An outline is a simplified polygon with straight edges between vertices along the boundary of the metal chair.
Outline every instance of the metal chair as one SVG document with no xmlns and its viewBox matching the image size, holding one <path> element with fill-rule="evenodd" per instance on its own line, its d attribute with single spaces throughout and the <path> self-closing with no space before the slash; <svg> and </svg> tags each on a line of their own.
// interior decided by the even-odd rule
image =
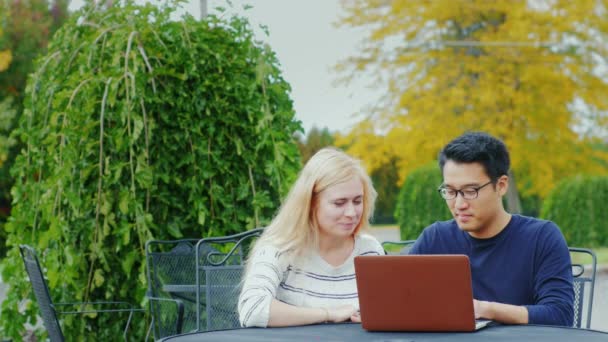
<svg viewBox="0 0 608 342">
<path fill-rule="evenodd" d="M 405 240 L 401 241 L 385 241 L 381 243 L 381 244 L 385 251 L 385 254 L 390 255 L 395 255 L 397 254 L 402 255 L 406 255 L 410 252 L 409 251 L 413 245 L 416 241 L 417 240 Z M 394 248 L 390 248 L 393 246 L 401 246 L 399 252 L 394 252 Z"/>
<path fill-rule="evenodd" d="M 594 252 L 590 249 L 583 248 L 569 247 L 572 260 L 572 264 L 574 295 L 574 318 L 573 327 L 579 328 L 583 326 L 589 330 L 591 321 L 594 290 L 596 276 L 597 258 Z M 582 311 L 584 305 L 588 306 L 586 312 Z M 584 261 L 580 258 L 587 258 Z"/>
<path fill-rule="evenodd" d="M 20 245 L 20 252 L 33 289 L 34 294 L 39 306 L 44 325 L 47 330 L 51 342 L 63 342 L 65 340 L 57 314 L 78 314 L 101 313 L 110 313 L 129 312 L 128 318 L 123 333 L 123 338 L 127 341 L 127 334 L 132 318 L 134 312 L 146 312 L 142 309 L 135 309 L 130 303 L 124 302 L 103 301 L 91 302 L 53 303 L 48 286 L 41 267 L 36 253 L 34 249 L 27 245 Z M 58 307 L 83 307 L 90 305 L 104 307 L 109 307 L 109 309 L 89 310 L 76 310 L 60 311 Z M 122 306 L 124 308 L 117 308 Z"/>
<path fill-rule="evenodd" d="M 249 252 L 252 242 L 263 233 L 263 228 L 259 228 L 230 236 L 206 238 L 199 241 L 196 246 L 196 262 L 197 302 L 201 304 L 197 306 L 197 331 L 205 331 L 236 328 L 240 327 L 237 310 L 237 303 L 240 292 L 241 279 L 244 269 L 244 262 Z"/>
<path fill-rule="evenodd" d="M 155 339 L 156 339 L 196 330 L 196 292 L 195 246 L 199 239 L 184 239 L 180 240 L 168 241 L 153 240 L 146 242 L 146 262 L 148 286 L 147 298 L 149 302 L 152 320 L 146 339 L 147 341 L 151 330 Z"/>
</svg>

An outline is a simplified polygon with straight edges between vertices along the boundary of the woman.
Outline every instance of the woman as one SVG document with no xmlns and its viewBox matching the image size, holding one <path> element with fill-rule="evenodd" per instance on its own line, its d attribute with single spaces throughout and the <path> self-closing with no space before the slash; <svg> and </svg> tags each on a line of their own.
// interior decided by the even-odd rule
<svg viewBox="0 0 608 342">
<path fill-rule="evenodd" d="M 369 178 L 359 161 L 334 148 L 325 148 L 316 153 L 305 165 L 278 213 L 259 239 L 250 254 L 238 306 L 240 321 L 243 326 L 275 327 L 311 324 L 326 322 L 360 321 L 358 310 L 358 300 L 353 258 L 358 255 L 383 255 L 384 250 L 376 239 L 360 232 L 367 228 L 373 211 L 376 193 Z"/>
</svg>

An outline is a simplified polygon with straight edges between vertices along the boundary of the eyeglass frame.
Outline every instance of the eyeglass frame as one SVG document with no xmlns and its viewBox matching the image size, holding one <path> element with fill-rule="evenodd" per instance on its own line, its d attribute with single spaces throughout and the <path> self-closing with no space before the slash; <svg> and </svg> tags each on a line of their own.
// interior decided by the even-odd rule
<svg viewBox="0 0 608 342">
<path fill-rule="evenodd" d="M 443 185 L 440 186 L 437 190 L 442 198 L 445 200 L 455 200 L 458 196 L 459 193 L 463 199 L 466 200 L 473 200 L 478 198 L 479 194 L 479 190 L 480 190 L 490 184 L 495 183 L 493 182 L 495 181 L 491 180 L 490 181 L 480 186 L 476 187 L 465 187 L 465 189 L 470 190 L 468 189 L 475 190 L 475 196 L 471 198 L 467 198 L 464 193 L 462 188 L 460 189 L 455 189 L 449 188 Z M 449 190 L 447 189 L 455 191 L 456 195 L 452 198 L 448 198 L 444 197 L 443 192 L 445 190 Z"/>
</svg>

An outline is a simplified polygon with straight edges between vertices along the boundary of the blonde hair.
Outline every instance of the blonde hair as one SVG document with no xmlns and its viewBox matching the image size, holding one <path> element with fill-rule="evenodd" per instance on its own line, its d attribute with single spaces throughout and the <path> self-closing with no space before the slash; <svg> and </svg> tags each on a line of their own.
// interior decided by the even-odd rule
<svg viewBox="0 0 608 342">
<path fill-rule="evenodd" d="M 377 194 L 368 175 L 359 160 L 350 156 L 337 148 L 323 148 L 313 155 L 300 172 L 277 214 L 254 246 L 252 254 L 256 252 L 257 248 L 269 244 L 278 248 L 280 252 L 288 252 L 292 255 L 298 255 L 318 246 L 319 231 L 316 215 L 316 208 L 319 194 L 329 187 L 350 180 L 354 177 L 360 178 L 363 188 L 363 208 L 360 220 L 354 231 L 354 236 L 369 227 L 369 221 L 373 214 Z"/>
</svg>

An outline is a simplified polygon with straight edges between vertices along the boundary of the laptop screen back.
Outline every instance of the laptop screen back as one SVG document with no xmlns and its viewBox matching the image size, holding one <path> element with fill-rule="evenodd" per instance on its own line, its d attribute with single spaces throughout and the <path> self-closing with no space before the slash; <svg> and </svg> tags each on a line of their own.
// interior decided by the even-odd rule
<svg viewBox="0 0 608 342">
<path fill-rule="evenodd" d="M 469 258 L 464 255 L 388 255 L 386 256 L 359 256 L 355 258 L 355 270 L 363 329 L 377 331 L 475 331 L 475 324 Z"/>
</svg>

